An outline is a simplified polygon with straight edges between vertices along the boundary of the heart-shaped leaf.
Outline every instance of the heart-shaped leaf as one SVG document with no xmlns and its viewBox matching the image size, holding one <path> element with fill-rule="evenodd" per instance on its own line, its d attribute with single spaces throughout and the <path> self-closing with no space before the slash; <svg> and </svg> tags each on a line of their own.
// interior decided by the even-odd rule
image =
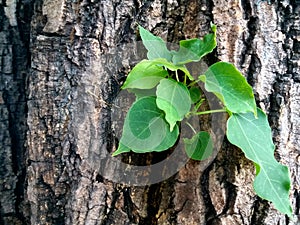
<svg viewBox="0 0 300 225">
<path fill-rule="evenodd" d="M 178 125 L 175 126 L 172 132 L 170 132 L 169 124 L 164 120 L 164 114 L 156 105 L 156 97 L 143 97 L 134 102 L 127 114 L 125 119 L 122 136 L 119 147 L 114 154 L 115 155 L 126 152 L 130 149 L 135 152 L 142 153 L 156 151 L 162 151 L 167 149 L 174 145 L 178 137 L 179 131 Z"/>
<path fill-rule="evenodd" d="M 182 40 L 180 42 L 180 47 L 178 51 L 178 52 L 173 53 L 173 58 L 172 60 L 174 64 L 185 64 L 189 62 L 195 62 L 199 61 L 202 57 L 213 51 L 217 44 L 216 39 L 216 26 L 212 24 L 211 27 L 213 33 L 208 34 L 204 36 L 203 40 L 195 38 L 194 39 Z"/>
<path fill-rule="evenodd" d="M 186 114 L 190 111 L 191 105 L 191 101 L 188 89 L 183 84 L 172 79 L 162 79 L 157 87 L 156 93 L 157 97 L 156 102 L 158 107 L 166 113 L 165 117 L 166 121 L 170 124 L 170 131 L 172 131 L 177 122 L 182 120 Z"/>
<path fill-rule="evenodd" d="M 256 170 L 257 175 L 254 182 L 254 188 L 256 192 L 261 198 L 266 199 L 274 203 L 275 207 L 280 211 L 290 216 L 292 215 L 292 210 L 289 199 L 290 179 L 288 168 L 278 163 L 274 157 L 274 151 L 275 147 L 272 140 L 272 135 L 270 127 L 268 123 L 267 118 L 263 111 L 257 108 L 257 118 L 254 117 L 253 113 L 233 114 L 230 117 L 227 122 L 227 137 L 230 142 L 242 149 L 246 157 L 255 163 L 257 171 Z"/>
<path fill-rule="evenodd" d="M 122 87 L 122 89 L 128 89 L 126 88 L 137 89 L 149 89 L 153 88 L 158 84 L 160 80 L 168 75 L 168 72 L 161 66 L 156 65 L 157 63 L 147 60 L 143 60 L 134 67 L 128 75 Z"/>
<path fill-rule="evenodd" d="M 189 157 L 195 160 L 204 160 L 210 157 L 213 151 L 213 145 L 212 140 L 209 133 L 203 131 L 196 134 L 190 139 L 184 138 L 184 143 L 186 152 Z"/>
<path fill-rule="evenodd" d="M 232 64 L 223 62 L 218 62 L 209 67 L 205 74 L 205 78 L 203 75 L 198 78 L 205 82 L 205 89 L 210 92 L 212 92 L 222 101 L 229 111 L 234 113 L 238 113 L 253 112 L 256 116 L 256 104 L 251 86 L 247 82 L 243 76 Z"/>
</svg>

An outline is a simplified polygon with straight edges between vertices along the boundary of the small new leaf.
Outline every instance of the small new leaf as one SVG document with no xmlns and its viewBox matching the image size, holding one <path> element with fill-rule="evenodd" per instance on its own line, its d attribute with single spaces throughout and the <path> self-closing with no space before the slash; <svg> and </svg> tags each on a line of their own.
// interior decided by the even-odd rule
<svg viewBox="0 0 300 225">
<path fill-rule="evenodd" d="M 191 105 L 191 101 L 188 89 L 183 84 L 172 79 L 162 79 L 157 87 L 156 93 L 157 97 L 156 102 L 158 107 L 166 113 L 165 117 L 166 121 L 170 124 L 170 131 L 172 131 L 177 122 L 182 120 L 186 114 L 190 111 Z"/>
<path fill-rule="evenodd" d="M 227 136 L 229 141 L 240 148 L 244 152 L 246 157 L 254 162 L 256 167 L 256 177 L 254 183 L 254 188 L 257 194 L 262 198 L 271 201 L 278 210 L 290 216 L 292 215 L 292 210 L 289 199 L 290 179 L 288 168 L 278 163 L 274 157 L 274 151 L 275 147 L 273 143 L 271 130 L 264 112 L 259 109 L 257 111 L 257 119 L 251 112 L 240 114 L 232 114 L 227 122 Z"/>
<path fill-rule="evenodd" d="M 173 58 L 172 60 L 174 64 L 185 64 L 191 62 L 196 62 L 209 53 L 211 53 L 216 46 L 217 46 L 216 37 L 216 27 L 213 23 L 211 26 L 213 33 L 208 34 L 204 36 L 203 40 L 195 38 L 194 39 L 182 40 L 180 42 L 180 47 L 178 51 L 174 53 Z"/>
</svg>

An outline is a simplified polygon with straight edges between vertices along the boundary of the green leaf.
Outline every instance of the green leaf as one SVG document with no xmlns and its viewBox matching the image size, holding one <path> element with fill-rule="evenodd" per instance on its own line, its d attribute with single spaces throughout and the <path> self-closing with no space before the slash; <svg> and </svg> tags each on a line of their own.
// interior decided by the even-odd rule
<svg viewBox="0 0 300 225">
<path fill-rule="evenodd" d="M 157 87 L 156 93 L 157 97 L 156 102 L 158 107 L 166 113 L 165 117 L 166 121 L 170 124 L 170 131 L 172 131 L 177 122 L 182 120 L 186 114 L 190 111 L 191 105 L 191 101 L 188 89 L 183 84 L 172 79 L 162 79 Z"/>
<path fill-rule="evenodd" d="M 142 41 L 145 47 L 148 51 L 147 56 L 149 60 L 155 59 L 158 58 L 164 58 L 168 61 L 171 61 L 172 57 L 172 54 L 168 49 L 164 40 L 152 34 L 152 33 L 140 26 L 139 25 L 139 30 Z"/>
<path fill-rule="evenodd" d="M 198 102 L 201 98 L 201 92 L 199 88 L 194 86 L 189 89 L 190 95 L 192 102 L 193 103 L 194 103 Z"/>
<path fill-rule="evenodd" d="M 186 74 L 190 80 L 194 80 L 193 76 L 190 73 L 187 68 L 183 65 L 176 65 L 172 63 L 167 61 L 166 59 L 162 58 L 159 58 L 152 60 L 153 63 L 157 65 L 163 66 L 172 71 L 175 71 L 180 70 Z"/>
<path fill-rule="evenodd" d="M 271 129 L 268 123 L 267 118 L 263 111 L 259 109 L 257 111 L 257 118 L 254 117 L 253 113 L 236 114 L 232 114 L 228 120 L 227 125 L 227 136 L 229 141 L 243 150 L 246 157 L 254 162 L 257 170 L 257 175 L 254 182 L 254 188 L 257 194 L 262 198 L 271 201 L 279 211 L 288 215 L 291 216 L 292 210 L 289 199 L 290 181 L 289 171 L 287 167 L 278 163 L 274 157 L 274 151 L 275 147 L 273 143 Z"/>
<path fill-rule="evenodd" d="M 169 125 L 164 119 L 164 114 L 156 105 L 156 97 L 143 97 L 134 102 L 127 114 L 124 123 L 123 132 L 118 150 L 116 151 L 118 155 L 123 152 L 128 152 L 128 148 L 137 153 L 142 153 L 156 151 L 162 151 L 167 149 L 174 145 L 178 137 L 179 131 L 178 125 L 177 124 L 171 133 L 170 130 Z"/>
<path fill-rule="evenodd" d="M 137 99 L 148 96 L 156 96 L 156 86 L 155 88 L 149 89 L 128 89 L 128 92 L 133 93 L 134 93 Z"/>
<path fill-rule="evenodd" d="M 134 67 L 128 75 L 127 78 L 122 87 L 122 89 L 130 88 L 143 89 L 150 89 L 154 87 L 158 84 L 160 80 L 168 75 L 168 73 L 165 69 L 160 66 L 155 65 L 157 64 L 157 63 L 147 60 L 143 60 Z"/>
<path fill-rule="evenodd" d="M 123 153 L 130 152 L 130 148 L 128 148 L 128 147 L 124 145 L 120 142 L 118 148 L 115 152 L 113 152 L 112 156 L 116 156 Z"/>
<path fill-rule="evenodd" d="M 233 113 L 238 113 L 253 112 L 256 116 L 256 104 L 253 93 L 252 88 L 247 82 L 241 73 L 232 64 L 223 62 L 218 62 L 209 67 L 205 74 L 205 78 L 203 75 L 199 77 L 200 80 L 205 81 L 205 89 L 210 92 L 212 92 L 222 101 L 229 111 Z"/>
<path fill-rule="evenodd" d="M 173 58 L 172 60 L 174 64 L 185 64 L 189 62 L 196 62 L 209 53 L 211 53 L 216 46 L 217 46 L 216 37 L 216 26 L 212 24 L 211 27 L 213 33 L 208 34 L 204 36 L 203 40 L 195 38 L 194 39 L 182 40 L 180 42 L 180 47 L 178 51 L 174 53 Z"/>
<path fill-rule="evenodd" d="M 190 139 L 184 138 L 185 149 L 188 156 L 193 159 L 196 160 L 204 160 L 210 157 L 213 151 L 213 145 L 212 140 L 209 133 L 203 131 L 196 134 Z"/>
</svg>

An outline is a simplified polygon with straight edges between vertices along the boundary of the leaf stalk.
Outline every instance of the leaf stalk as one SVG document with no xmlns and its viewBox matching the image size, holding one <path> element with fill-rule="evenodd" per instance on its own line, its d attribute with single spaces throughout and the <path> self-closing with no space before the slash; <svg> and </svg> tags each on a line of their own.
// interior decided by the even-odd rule
<svg viewBox="0 0 300 225">
<path fill-rule="evenodd" d="M 199 112 L 198 112 L 193 115 L 201 115 L 214 113 L 223 112 L 227 112 L 226 108 L 222 108 L 222 109 L 211 110 Z"/>
</svg>

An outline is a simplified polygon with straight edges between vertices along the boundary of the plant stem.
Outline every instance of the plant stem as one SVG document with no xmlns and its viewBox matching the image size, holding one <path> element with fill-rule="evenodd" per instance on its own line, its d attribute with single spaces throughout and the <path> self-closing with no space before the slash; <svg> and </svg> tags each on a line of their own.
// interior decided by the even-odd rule
<svg viewBox="0 0 300 225">
<path fill-rule="evenodd" d="M 201 80 L 197 80 L 192 82 L 186 87 L 190 87 L 199 82 Z"/>
<path fill-rule="evenodd" d="M 203 81 L 202 79 L 198 79 L 194 81 L 189 84 L 188 87 L 190 87 L 199 82 L 200 81 L 204 82 Z M 201 76 L 202 76 L 202 75 L 201 74 Z"/>
<path fill-rule="evenodd" d="M 197 133 L 193 127 L 189 122 L 186 122 L 186 123 L 191 129 L 194 133 L 195 135 Z"/>
<path fill-rule="evenodd" d="M 200 112 L 195 113 L 194 115 L 201 115 L 213 113 L 223 112 L 227 112 L 225 108 L 221 109 L 211 110 Z"/>
<path fill-rule="evenodd" d="M 179 79 L 177 70 L 175 70 L 176 78 L 179 83 Z"/>
<path fill-rule="evenodd" d="M 202 104 L 205 100 L 203 97 L 201 100 L 200 98 L 200 100 L 195 106 L 193 112 L 195 112 L 196 113 Z"/>
</svg>

